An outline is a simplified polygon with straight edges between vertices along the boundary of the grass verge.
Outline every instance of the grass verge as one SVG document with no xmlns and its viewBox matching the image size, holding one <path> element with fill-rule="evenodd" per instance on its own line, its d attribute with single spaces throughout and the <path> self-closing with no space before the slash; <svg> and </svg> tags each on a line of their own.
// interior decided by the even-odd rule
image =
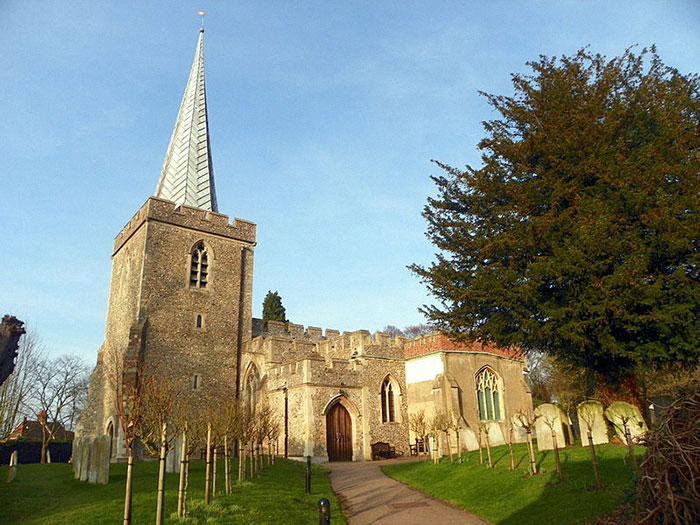
<svg viewBox="0 0 700 525">
<path fill-rule="evenodd" d="M 176 516 L 178 474 L 168 474 L 166 479 L 165 512 L 165 524 L 215 523 L 220 524 L 318 524 L 317 500 L 324 496 L 331 502 L 333 524 L 346 524 L 323 467 L 314 465 L 311 495 L 304 494 L 304 464 L 298 461 L 278 459 L 274 466 L 264 468 L 253 482 L 235 483 L 231 495 L 218 494 L 207 508 L 203 505 L 204 479 L 204 461 L 192 461 L 190 467 L 188 498 L 188 519 L 179 521 Z M 121 522 L 125 482 L 125 464 L 111 465 L 109 485 L 93 485 L 75 480 L 69 464 L 19 465 L 16 479 L 11 483 L 6 483 L 8 467 L 0 467 L 0 523 L 47 524 L 112 524 Z M 138 525 L 155 521 L 157 470 L 157 462 L 139 462 L 134 466 L 132 523 Z M 219 478 L 216 485 L 220 492 L 223 487 L 223 461 L 218 466 Z M 232 461 L 232 472 L 237 473 L 237 461 Z"/>
<path fill-rule="evenodd" d="M 596 447 L 603 486 L 602 490 L 593 490 L 594 482 L 589 449 L 582 447 L 572 447 L 560 450 L 564 482 L 558 483 L 552 451 L 537 452 L 538 476 L 528 475 L 527 444 L 514 444 L 516 469 L 510 472 L 507 446 L 492 447 L 494 469 L 478 463 L 478 451 L 462 454 L 464 464 L 452 464 L 445 458 L 437 465 L 421 461 L 383 466 L 382 470 L 393 478 L 473 513 L 493 523 L 504 524 L 547 523 L 561 525 L 586 523 L 612 510 L 631 494 L 634 484 L 632 471 L 628 463 L 626 446 L 602 445 Z M 645 450 L 637 446 L 638 455 Z"/>
</svg>

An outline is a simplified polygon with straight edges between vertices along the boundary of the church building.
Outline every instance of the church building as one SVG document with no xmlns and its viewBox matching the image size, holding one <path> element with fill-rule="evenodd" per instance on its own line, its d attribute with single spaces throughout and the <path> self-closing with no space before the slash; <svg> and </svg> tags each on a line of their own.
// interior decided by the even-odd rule
<svg viewBox="0 0 700 525">
<path fill-rule="evenodd" d="M 428 419 L 440 411 L 458 418 L 462 449 L 475 449 L 480 426 L 486 425 L 492 445 L 505 441 L 510 419 L 517 411 L 532 410 L 531 394 L 524 379 L 525 363 L 520 352 L 480 344 L 456 344 L 440 333 L 409 339 L 361 330 L 345 332 L 271 321 L 265 326 L 251 315 L 254 252 L 256 248 L 256 224 L 219 213 L 210 146 L 204 72 L 203 43 L 204 29 L 200 29 L 195 55 L 156 189 L 115 238 L 104 339 L 89 385 L 88 403 L 76 427 L 76 438 L 112 435 L 112 457 L 117 461 L 125 456 L 106 361 L 117 356 L 126 373 L 140 362 L 148 365 L 155 374 L 175 381 L 186 402 L 204 406 L 213 393 L 231 392 L 231 399 L 266 400 L 280 421 L 280 447 L 289 457 L 310 455 L 316 460 L 371 460 L 373 443 L 389 443 L 398 454 L 407 455 L 415 437 L 409 427 L 410 416 L 422 411 Z M 516 433 L 516 442 L 525 437 Z"/>
</svg>

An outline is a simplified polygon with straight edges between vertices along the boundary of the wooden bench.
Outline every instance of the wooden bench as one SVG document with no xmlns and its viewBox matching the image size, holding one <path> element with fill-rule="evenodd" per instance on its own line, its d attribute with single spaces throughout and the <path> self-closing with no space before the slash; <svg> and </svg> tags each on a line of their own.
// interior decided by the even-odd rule
<svg viewBox="0 0 700 525">
<path fill-rule="evenodd" d="M 385 442 L 378 442 L 371 445 L 372 455 L 372 460 L 383 459 L 388 459 L 396 457 L 395 447 Z"/>
</svg>

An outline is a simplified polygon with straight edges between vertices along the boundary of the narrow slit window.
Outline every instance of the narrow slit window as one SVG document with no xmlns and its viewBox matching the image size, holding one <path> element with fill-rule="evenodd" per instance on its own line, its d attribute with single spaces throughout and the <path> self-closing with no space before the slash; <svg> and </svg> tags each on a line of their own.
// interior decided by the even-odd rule
<svg viewBox="0 0 700 525">
<path fill-rule="evenodd" d="M 195 324 L 196 328 L 202 328 L 202 315 L 197 315 Z"/>
<path fill-rule="evenodd" d="M 199 376 L 195 374 L 193 377 L 193 389 L 198 389 L 200 385 L 200 380 Z"/>
</svg>

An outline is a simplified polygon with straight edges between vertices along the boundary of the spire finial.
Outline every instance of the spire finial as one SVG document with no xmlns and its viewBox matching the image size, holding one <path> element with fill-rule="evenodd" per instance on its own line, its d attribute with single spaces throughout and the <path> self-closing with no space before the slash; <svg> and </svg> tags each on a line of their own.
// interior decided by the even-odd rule
<svg viewBox="0 0 700 525">
<path fill-rule="evenodd" d="M 204 17 L 206 14 L 206 12 L 204 11 L 198 11 L 197 14 L 201 17 L 200 32 L 204 32 Z"/>
</svg>

